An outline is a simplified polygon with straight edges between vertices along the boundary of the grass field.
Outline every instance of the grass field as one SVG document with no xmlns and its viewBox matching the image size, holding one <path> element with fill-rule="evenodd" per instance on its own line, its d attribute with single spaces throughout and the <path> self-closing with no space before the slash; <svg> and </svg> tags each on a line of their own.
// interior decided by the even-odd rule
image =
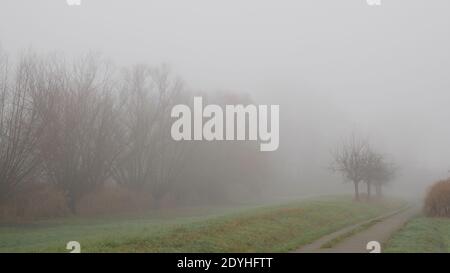
<svg viewBox="0 0 450 273">
<path fill-rule="evenodd" d="M 402 229 L 392 237 L 386 246 L 384 252 L 418 253 L 446 253 L 450 252 L 450 219 L 442 218 L 436 218 L 418 217 L 413 219 Z"/>
<path fill-rule="evenodd" d="M 180 211 L 154 212 L 141 217 L 99 218 L 71 218 L 38 222 L 31 225 L 0 227 L 0 252 L 66 252 L 65 246 L 68 241 L 80 241 L 82 252 L 285 252 L 311 242 L 327 234 L 349 225 L 372 218 L 402 206 L 402 202 L 393 200 L 382 203 L 355 203 L 348 197 L 322 197 L 286 204 L 261 207 L 249 207 L 230 209 L 197 209 Z"/>
</svg>

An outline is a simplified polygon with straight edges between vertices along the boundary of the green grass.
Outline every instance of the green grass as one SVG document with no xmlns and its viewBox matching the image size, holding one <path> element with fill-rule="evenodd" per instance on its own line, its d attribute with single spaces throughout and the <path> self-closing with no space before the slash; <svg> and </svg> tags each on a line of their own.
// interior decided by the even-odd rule
<svg viewBox="0 0 450 273">
<path fill-rule="evenodd" d="M 65 246 L 68 241 L 80 241 L 83 252 L 284 252 L 292 250 L 342 228 L 369 219 L 398 208 L 405 203 L 398 201 L 389 201 L 382 204 L 371 204 L 351 201 L 351 197 L 324 197 L 321 198 L 264 207 L 258 207 L 197 213 L 194 211 L 190 213 L 151 213 L 142 217 L 88 219 L 74 218 L 38 222 L 31 226 L 0 227 L 0 252 L 66 252 Z"/>
<path fill-rule="evenodd" d="M 387 244 L 385 248 L 384 252 L 409 253 L 446 253 L 450 252 L 450 219 L 442 218 L 429 218 L 421 216 L 422 217 L 417 217 L 408 222 L 401 230 L 394 234 Z"/>
</svg>

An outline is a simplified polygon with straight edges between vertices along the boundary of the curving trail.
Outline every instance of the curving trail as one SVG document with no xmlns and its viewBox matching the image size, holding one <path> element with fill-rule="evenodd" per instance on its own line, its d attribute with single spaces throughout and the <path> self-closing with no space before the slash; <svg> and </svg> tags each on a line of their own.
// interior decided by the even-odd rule
<svg viewBox="0 0 450 273">
<path fill-rule="evenodd" d="M 370 252 L 366 248 L 368 242 L 373 241 L 378 241 L 382 246 L 389 239 L 394 232 L 403 227 L 406 222 L 412 217 L 416 215 L 419 211 L 418 206 L 413 206 L 408 208 L 375 218 L 353 226 L 348 227 L 323 237 L 320 239 L 293 252 L 296 253 L 366 253 Z M 376 222 L 367 228 L 339 241 L 330 248 L 323 248 L 323 245 L 358 228 L 373 221 Z"/>
</svg>

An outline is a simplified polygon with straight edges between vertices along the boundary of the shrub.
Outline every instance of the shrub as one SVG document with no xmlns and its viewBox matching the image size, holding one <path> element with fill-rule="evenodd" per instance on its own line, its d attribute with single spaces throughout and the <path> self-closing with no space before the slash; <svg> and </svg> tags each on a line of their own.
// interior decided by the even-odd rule
<svg viewBox="0 0 450 273">
<path fill-rule="evenodd" d="M 426 215 L 430 217 L 450 217 L 450 179 L 440 181 L 436 183 L 430 188 L 425 200 L 425 205 L 424 210 Z"/>
<path fill-rule="evenodd" d="M 31 184 L 25 187 L 16 193 L 13 198 L 11 198 L 0 207 L 0 222 L 25 222 L 33 220 L 48 218 L 61 217 L 67 215 L 69 212 L 64 194 L 51 185 L 43 183 L 34 183 L 36 184 Z"/>
<path fill-rule="evenodd" d="M 152 202 L 151 195 L 145 191 L 134 191 L 120 186 L 112 185 L 106 185 L 82 197 L 78 203 L 76 210 L 78 215 L 87 216 L 128 213 L 133 212 L 141 212 L 149 208 Z"/>
</svg>

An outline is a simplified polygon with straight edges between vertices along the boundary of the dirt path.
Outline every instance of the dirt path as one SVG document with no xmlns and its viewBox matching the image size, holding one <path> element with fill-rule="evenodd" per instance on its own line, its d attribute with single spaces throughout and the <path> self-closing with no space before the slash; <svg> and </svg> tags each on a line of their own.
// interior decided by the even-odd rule
<svg viewBox="0 0 450 273">
<path fill-rule="evenodd" d="M 366 253 L 370 252 L 366 248 L 367 243 L 371 241 L 377 241 L 382 245 L 387 242 L 387 241 L 393 233 L 399 229 L 413 216 L 418 213 L 418 208 L 415 206 L 412 207 L 384 215 L 356 225 L 348 227 L 323 237 L 320 239 L 295 251 L 297 253 L 312 253 L 316 252 L 327 253 Z M 323 245 L 334 239 L 347 235 L 356 229 L 360 228 L 365 225 L 369 225 L 368 228 L 357 232 L 339 241 L 330 248 L 323 248 Z"/>
</svg>

